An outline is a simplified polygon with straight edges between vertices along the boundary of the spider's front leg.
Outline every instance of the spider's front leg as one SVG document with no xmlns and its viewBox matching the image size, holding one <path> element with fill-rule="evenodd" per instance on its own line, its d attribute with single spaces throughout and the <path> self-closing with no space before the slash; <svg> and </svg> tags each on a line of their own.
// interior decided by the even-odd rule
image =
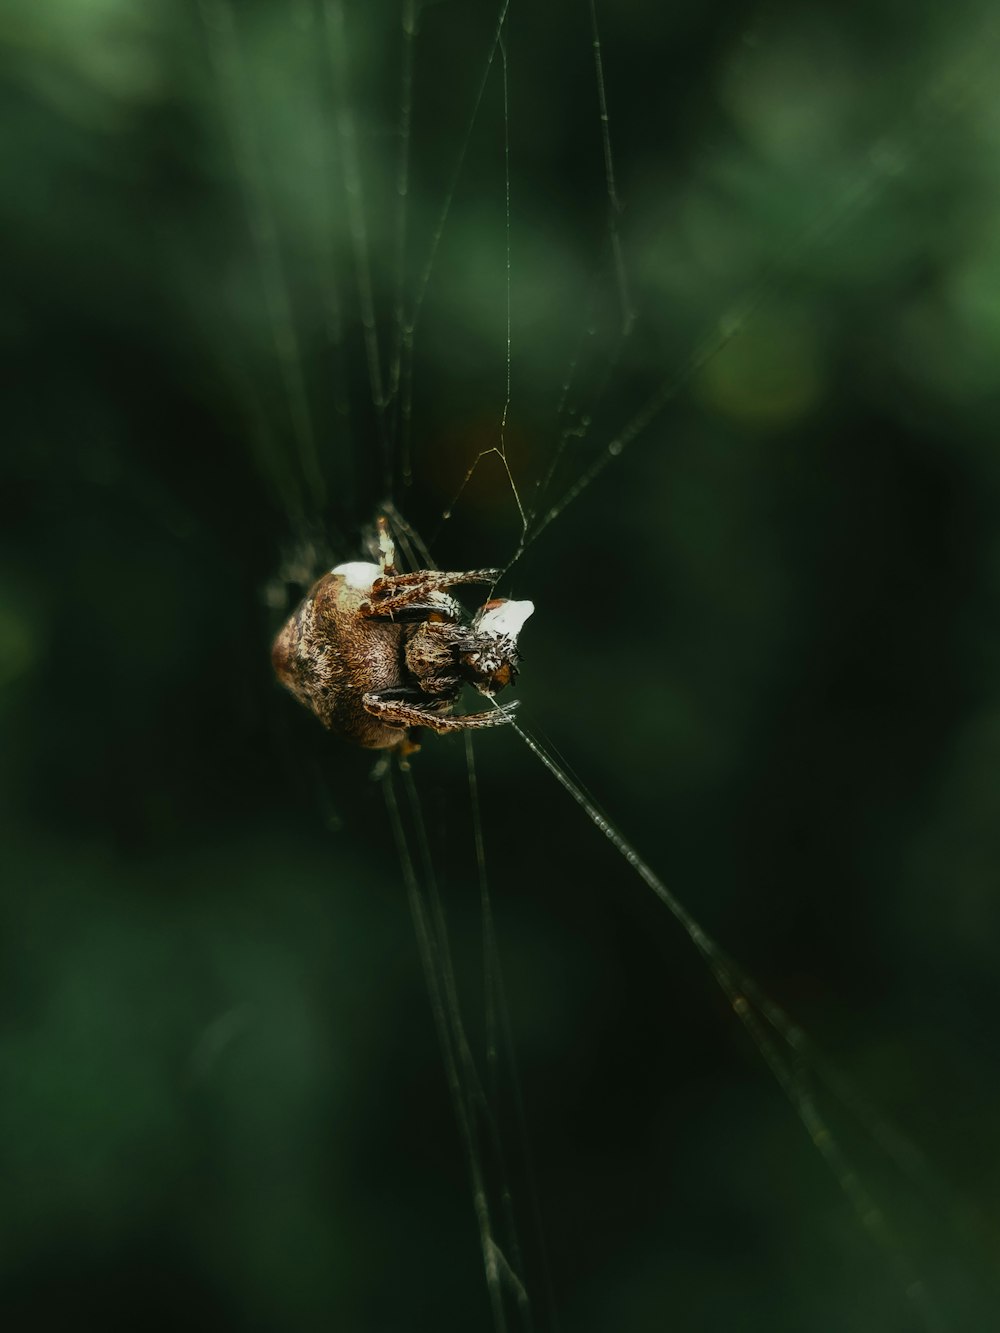
<svg viewBox="0 0 1000 1333">
<path fill-rule="evenodd" d="M 441 733 L 466 729 L 498 726 L 512 721 L 512 714 L 517 705 L 512 703 L 485 712 L 455 716 L 440 713 L 423 703 L 409 701 L 414 697 L 423 698 L 419 691 L 406 691 L 397 689 L 364 694 L 362 700 L 364 708 L 389 726 L 408 727 L 426 727 Z"/>
<path fill-rule="evenodd" d="M 446 589 L 461 584 L 494 584 L 500 576 L 500 570 L 485 569 L 474 571 L 417 571 L 407 574 L 386 574 L 374 580 L 368 600 L 361 605 L 358 612 L 364 617 L 415 620 L 424 619 L 429 615 L 438 614 L 449 620 L 461 619 L 461 609 L 456 601 L 444 594 Z"/>
</svg>

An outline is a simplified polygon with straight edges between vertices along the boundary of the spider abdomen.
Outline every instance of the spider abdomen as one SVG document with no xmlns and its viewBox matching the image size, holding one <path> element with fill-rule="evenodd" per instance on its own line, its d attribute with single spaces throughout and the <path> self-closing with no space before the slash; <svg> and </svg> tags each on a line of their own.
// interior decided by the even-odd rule
<svg viewBox="0 0 1000 1333">
<path fill-rule="evenodd" d="M 357 581 L 335 571 L 325 574 L 317 581 L 275 639 L 271 658 L 279 681 L 329 729 L 367 748 L 386 748 L 399 745 L 404 735 L 400 728 L 387 725 L 364 708 L 363 694 L 400 688 L 406 683 L 403 674 L 403 625 L 361 618 L 359 611 L 368 593 Z"/>
</svg>

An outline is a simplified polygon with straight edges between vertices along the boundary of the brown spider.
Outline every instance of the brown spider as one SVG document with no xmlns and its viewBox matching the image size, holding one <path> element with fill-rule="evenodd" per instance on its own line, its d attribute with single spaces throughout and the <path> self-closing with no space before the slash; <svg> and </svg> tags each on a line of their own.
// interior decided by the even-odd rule
<svg viewBox="0 0 1000 1333">
<path fill-rule="evenodd" d="M 339 565 L 316 582 L 273 642 L 272 661 L 279 681 L 328 728 L 366 748 L 397 749 L 402 756 L 418 748 L 409 729 L 424 726 L 440 733 L 509 723 L 514 704 L 465 715 L 450 715 L 464 683 L 491 699 L 514 679 L 518 657 L 516 642 L 522 625 L 534 609 L 531 602 L 494 599 L 485 603 L 468 623 L 461 605 L 444 590 L 460 584 L 493 584 L 500 575 L 496 570 L 453 572 L 422 570 L 404 575 L 395 571 L 393 547 L 383 520 L 379 520 L 381 563 L 351 562 Z"/>
</svg>

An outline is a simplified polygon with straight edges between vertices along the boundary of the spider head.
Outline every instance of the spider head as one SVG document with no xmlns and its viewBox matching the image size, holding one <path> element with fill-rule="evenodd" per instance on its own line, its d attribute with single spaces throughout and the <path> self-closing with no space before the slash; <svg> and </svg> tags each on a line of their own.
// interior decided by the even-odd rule
<svg viewBox="0 0 1000 1333">
<path fill-rule="evenodd" d="M 524 622 L 533 613 L 534 607 L 530 601 L 516 601 L 505 599 L 493 599 L 480 608 L 473 619 L 468 643 L 460 654 L 460 660 L 470 683 L 484 696 L 492 698 L 514 680 L 518 660 L 517 639 Z"/>
</svg>

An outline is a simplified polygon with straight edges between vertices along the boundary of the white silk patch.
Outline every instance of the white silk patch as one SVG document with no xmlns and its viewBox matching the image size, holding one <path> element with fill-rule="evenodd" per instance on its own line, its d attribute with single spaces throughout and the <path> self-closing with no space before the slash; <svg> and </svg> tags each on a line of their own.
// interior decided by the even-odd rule
<svg viewBox="0 0 1000 1333">
<path fill-rule="evenodd" d="M 382 572 L 379 565 L 366 562 L 347 562 L 333 568 L 331 572 L 344 578 L 347 587 L 355 590 L 370 591 L 374 581 Z"/>
<path fill-rule="evenodd" d="M 499 605 L 489 608 L 476 617 L 475 628 L 481 633 L 495 638 L 506 637 L 516 642 L 518 636 L 524 623 L 534 611 L 534 604 L 530 601 L 503 600 Z"/>
</svg>

